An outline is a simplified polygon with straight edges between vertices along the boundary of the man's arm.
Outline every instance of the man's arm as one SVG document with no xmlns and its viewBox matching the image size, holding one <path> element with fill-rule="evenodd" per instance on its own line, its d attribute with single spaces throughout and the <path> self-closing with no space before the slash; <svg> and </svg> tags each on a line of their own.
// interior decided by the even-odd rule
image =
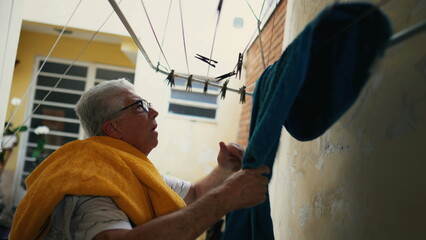
<svg viewBox="0 0 426 240">
<path fill-rule="evenodd" d="M 236 172 L 241 169 L 242 164 L 241 160 L 244 152 L 242 148 L 238 145 L 233 143 L 226 145 L 222 142 L 219 143 L 220 149 L 217 159 L 219 165 L 208 175 L 200 181 L 192 185 L 184 199 L 187 205 L 192 203 L 201 197 L 212 189 L 220 185 L 232 174 Z"/>
<path fill-rule="evenodd" d="M 226 213 L 234 210 L 253 206 L 263 202 L 266 198 L 265 194 L 267 190 L 268 178 L 262 175 L 269 173 L 269 169 L 265 165 L 257 169 L 242 170 L 233 174 L 223 182 L 223 184 L 213 189 L 196 201 L 187 207 L 167 215 L 156 218 L 131 230 L 113 230 L 105 231 L 97 235 L 94 239 L 126 239 L 130 240 L 143 238 L 148 240 L 153 239 L 157 240 L 168 239 L 185 240 L 194 239 L 200 235 Z"/>
</svg>

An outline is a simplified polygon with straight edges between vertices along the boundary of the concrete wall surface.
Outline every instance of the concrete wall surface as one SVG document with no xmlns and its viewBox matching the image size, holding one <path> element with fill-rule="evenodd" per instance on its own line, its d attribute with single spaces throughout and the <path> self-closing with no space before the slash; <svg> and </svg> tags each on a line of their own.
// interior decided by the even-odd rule
<svg viewBox="0 0 426 240">
<path fill-rule="evenodd" d="M 374 68 L 371 76 L 355 104 L 345 113 L 341 119 L 319 138 L 308 142 L 299 142 L 293 138 L 283 129 L 280 147 L 273 171 L 274 176 L 270 185 L 272 213 L 276 239 L 424 239 L 426 235 L 426 224 L 424 220 L 426 196 L 426 139 L 426 36 L 424 32 L 404 42 L 388 49 L 384 57 Z M 325 6 L 334 1 L 318 0 L 288 0 L 284 42 L 285 47 L 291 42 L 310 20 L 314 18 Z M 425 19 L 426 13 L 426 2 L 413 0 L 401 1 L 389 0 L 380 7 L 390 18 L 395 33 Z"/>
</svg>

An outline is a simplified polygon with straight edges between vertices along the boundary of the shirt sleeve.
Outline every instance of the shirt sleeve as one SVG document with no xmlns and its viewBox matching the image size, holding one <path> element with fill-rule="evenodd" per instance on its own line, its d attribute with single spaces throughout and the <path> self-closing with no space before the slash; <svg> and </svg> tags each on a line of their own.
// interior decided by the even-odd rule
<svg viewBox="0 0 426 240">
<path fill-rule="evenodd" d="M 191 186 L 191 183 L 188 181 L 183 180 L 178 178 L 166 175 L 162 173 L 161 174 L 167 185 L 183 199 L 184 198 L 185 198 Z"/>
<path fill-rule="evenodd" d="M 90 240 L 100 233 L 107 230 L 122 229 L 126 229 L 131 230 L 132 228 L 130 221 L 125 213 L 121 210 L 118 207 L 111 198 L 105 197 L 80 197 L 71 220 L 71 233 L 73 233 L 73 239 L 86 239 Z"/>
</svg>

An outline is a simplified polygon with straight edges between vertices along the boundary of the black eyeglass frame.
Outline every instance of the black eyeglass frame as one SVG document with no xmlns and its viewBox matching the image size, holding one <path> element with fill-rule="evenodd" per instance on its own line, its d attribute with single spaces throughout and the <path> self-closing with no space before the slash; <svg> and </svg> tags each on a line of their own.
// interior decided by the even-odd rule
<svg viewBox="0 0 426 240">
<path fill-rule="evenodd" d="M 149 108 L 151 108 L 152 104 L 150 103 L 144 99 L 140 99 L 133 103 L 127 106 L 126 106 L 116 112 L 120 112 L 129 108 L 135 105 L 140 104 L 145 112 L 149 113 Z"/>
</svg>

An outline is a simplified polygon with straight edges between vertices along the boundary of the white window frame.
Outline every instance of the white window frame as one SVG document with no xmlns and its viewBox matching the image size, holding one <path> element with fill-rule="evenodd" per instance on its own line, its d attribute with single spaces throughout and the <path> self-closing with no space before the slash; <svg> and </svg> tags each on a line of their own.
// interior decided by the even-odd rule
<svg viewBox="0 0 426 240">
<path fill-rule="evenodd" d="M 219 102 L 218 96 L 221 90 L 215 88 L 213 89 L 209 88 L 206 94 L 211 96 L 215 96 L 217 98 L 215 104 L 195 101 L 189 100 L 185 100 L 172 98 L 172 91 L 178 91 L 190 93 L 200 93 L 204 94 L 203 89 L 197 88 L 192 87 L 192 91 L 187 91 L 186 86 L 180 86 L 176 85 L 170 89 L 169 94 L 169 100 L 167 104 L 167 110 L 166 108 L 167 117 L 174 118 L 183 119 L 191 121 L 206 122 L 217 123 L 217 114 L 218 110 Z M 178 114 L 170 112 L 169 111 L 170 104 L 177 104 L 185 106 L 201 108 L 210 109 L 215 109 L 215 118 L 200 117 L 198 116 L 182 114 Z M 179 78 L 185 80 L 185 84 L 187 79 Z"/>
<path fill-rule="evenodd" d="M 25 161 L 34 161 L 35 159 L 26 156 L 27 147 L 36 147 L 36 144 L 32 143 L 28 143 L 30 132 L 34 132 L 34 129 L 29 127 L 27 131 L 21 133 L 20 140 L 20 146 L 18 154 L 17 164 L 13 184 L 13 206 L 16 207 L 19 203 L 26 191 L 21 188 L 21 182 L 23 175 L 28 174 L 28 172 L 24 172 Z M 60 92 L 76 94 L 81 94 L 95 84 L 105 79 L 95 79 L 97 69 L 105 69 L 115 71 L 126 72 L 135 74 L 135 69 L 126 67 L 80 61 L 76 61 L 72 66 L 82 66 L 88 68 L 87 77 L 66 76 L 67 79 L 80 80 L 85 81 L 85 89 L 82 91 L 77 90 L 61 89 L 56 88 L 54 92 Z M 31 114 L 33 105 L 42 102 L 39 100 L 34 100 L 34 97 L 36 89 L 46 90 L 50 90 L 50 87 L 36 86 L 36 80 L 30 84 L 33 84 L 31 91 L 28 96 L 28 101 L 25 116 L 25 120 Z M 79 139 L 83 139 L 86 137 L 82 128 L 80 125 L 78 134 L 58 131 L 52 131 L 48 132 L 59 136 L 72 137 Z M 60 120 L 64 122 L 76 123 L 80 123 L 78 119 L 74 119 L 51 116 L 47 116 L 38 114 L 33 114 L 39 118 L 49 120 Z M 42 61 L 47 57 L 43 56 L 36 56 L 33 63 L 33 67 L 32 80 L 38 71 L 40 61 Z M 76 104 L 59 103 L 46 101 L 42 104 L 47 105 L 62 107 L 74 108 Z M 48 60 L 50 62 L 66 64 L 71 64 L 72 61 L 63 59 L 50 57 Z M 60 77 L 62 74 L 48 73 L 41 73 L 38 75 L 45 76 Z M 46 144 L 44 148 L 51 150 L 56 150 L 61 146 L 57 146 Z M 31 120 L 30 120 L 23 125 L 29 125 Z"/>
</svg>

